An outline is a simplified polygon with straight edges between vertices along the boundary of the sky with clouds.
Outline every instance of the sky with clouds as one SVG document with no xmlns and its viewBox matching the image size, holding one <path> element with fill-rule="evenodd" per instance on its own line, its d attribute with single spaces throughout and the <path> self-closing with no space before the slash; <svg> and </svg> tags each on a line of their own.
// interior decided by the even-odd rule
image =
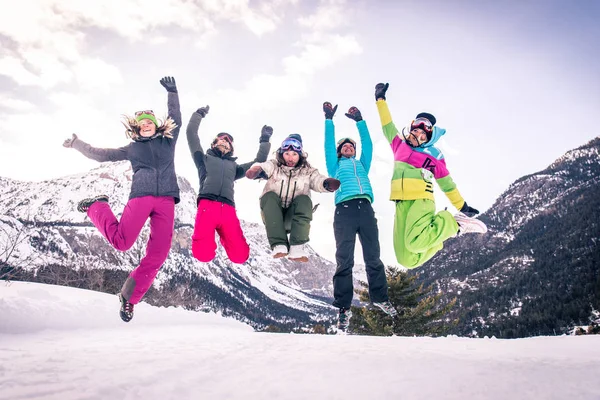
<svg viewBox="0 0 600 400">
<path fill-rule="evenodd" d="M 354 123 L 342 114 L 351 106 L 359 106 L 369 127 L 375 151 L 371 173 L 384 263 L 395 264 L 392 243 L 393 203 L 388 201 L 393 155 L 382 134 L 373 94 L 375 83 L 389 81 L 388 101 L 395 124 L 402 127 L 420 111 L 432 112 L 447 133 L 440 143 L 451 174 L 467 202 L 484 212 L 515 179 L 544 168 L 565 152 L 596 137 L 595 121 L 600 109 L 600 25 L 600 3 L 594 0 L 424 1 L 283 0 L 265 1 L 231 0 L 118 0 L 85 3 L 77 0 L 21 0 L 0 13 L 0 176 L 23 180 L 42 180 L 85 171 L 98 165 L 75 151 L 62 148 L 62 142 L 73 133 L 96 147 L 120 147 L 127 143 L 119 116 L 150 108 L 163 116 L 166 112 L 166 94 L 158 79 L 173 75 L 177 81 L 185 126 L 194 110 L 209 103 L 211 111 L 200 128 L 200 139 L 206 147 L 217 132 L 226 131 L 235 136 L 236 154 L 242 162 L 251 160 L 257 151 L 260 129 L 265 123 L 274 127 L 273 144 L 279 144 L 289 133 L 301 133 L 311 163 L 325 173 L 322 102 L 340 104 L 335 118 L 336 136 L 358 136 Z M 321 205 L 314 217 L 311 245 L 329 259 L 334 259 L 333 218 L 333 195 L 321 194 L 313 196 Z M 235 185 L 239 217 L 251 221 L 260 222 L 258 197 L 264 184 L 243 179 Z M 197 175 L 183 135 L 176 153 L 176 170 L 198 188 Z M 443 196 L 437 196 L 439 208 L 452 207 Z"/>
</svg>

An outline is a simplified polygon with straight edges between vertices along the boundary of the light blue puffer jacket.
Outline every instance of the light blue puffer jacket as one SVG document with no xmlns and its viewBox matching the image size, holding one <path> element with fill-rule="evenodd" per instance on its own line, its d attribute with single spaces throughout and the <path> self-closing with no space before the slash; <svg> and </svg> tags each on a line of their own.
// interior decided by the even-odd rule
<svg viewBox="0 0 600 400">
<path fill-rule="evenodd" d="M 335 137 L 335 127 L 332 120 L 325 119 L 325 152 L 327 169 L 329 176 L 340 180 L 341 184 L 340 188 L 335 193 L 335 203 L 338 204 L 344 201 L 359 197 L 366 198 L 372 203 L 374 199 L 372 188 L 368 175 L 372 159 L 373 147 L 369 132 L 365 121 L 363 120 L 356 123 L 359 133 L 361 144 L 361 157 L 357 160 L 355 156 L 350 158 L 342 157 L 338 159 L 337 154 L 337 147 Z"/>
</svg>

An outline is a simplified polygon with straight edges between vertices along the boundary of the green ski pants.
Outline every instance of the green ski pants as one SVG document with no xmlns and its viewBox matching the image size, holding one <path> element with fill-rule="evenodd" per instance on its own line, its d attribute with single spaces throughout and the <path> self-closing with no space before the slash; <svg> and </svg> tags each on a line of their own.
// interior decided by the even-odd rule
<svg viewBox="0 0 600 400">
<path fill-rule="evenodd" d="M 458 225 L 451 213 L 445 210 L 436 214 L 434 201 L 427 199 L 418 199 L 416 200 L 404 200 L 396 202 L 396 208 L 394 226 L 394 249 L 398 263 L 409 269 L 418 267 L 427 261 L 443 248 L 443 242 L 458 233 Z"/>
<path fill-rule="evenodd" d="M 290 245 L 299 245 L 309 242 L 310 223 L 312 219 L 312 199 L 306 195 L 301 195 L 293 199 L 293 200 L 288 208 L 283 208 L 281 199 L 276 192 L 267 192 L 260 198 L 261 215 L 266 228 L 268 240 L 272 250 L 277 245 L 283 245 L 289 248 Z M 287 233 L 290 234 L 288 243 Z"/>
</svg>

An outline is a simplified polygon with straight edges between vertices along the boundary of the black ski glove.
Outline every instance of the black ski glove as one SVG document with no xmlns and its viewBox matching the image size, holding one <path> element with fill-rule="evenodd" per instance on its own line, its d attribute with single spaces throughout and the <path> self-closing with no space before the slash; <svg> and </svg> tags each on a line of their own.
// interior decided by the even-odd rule
<svg viewBox="0 0 600 400">
<path fill-rule="evenodd" d="M 468 217 L 474 217 L 479 214 L 479 211 L 476 209 L 472 207 L 471 207 L 465 202 L 461 209 L 459 211 L 466 215 Z"/>
<path fill-rule="evenodd" d="M 389 83 L 378 83 L 375 87 L 375 95 L 376 101 L 380 99 L 386 100 L 386 92 L 389 86 Z"/>
<path fill-rule="evenodd" d="M 71 148 L 73 146 L 73 142 L 78 139 L 78 138 L 76 134 L 72 134 L 72 137 L 64 141 L 63 146 L 67 148 Z"/>
<path fill-rule="evenodd" d="M 339 188 L 341 183 L 339 180 L 332 178 L 327 178 L 323 183 L 323 187 L 330 192 L 333 192 Z"/>
<path fill-rule="evenodd" d="M 209 105 L 204 106 L 206 107 L 202 107 L 198 109 L 197 109 L 196 113 L 197 113 L 203 118 L 208 114 L 209 110 Z"/>
<path fill-rule="evenodd" d="M 352 106 L 345 115 L 346 116 L 351 119 L 352 119 L 357 122 L 363 120 L 360 110 L 357 107 L 353 106 Z"/>
<path fill-rule="evenodd" d="M 175 79 L 172 77 L 163 77 L 160 81 L 161 85 L 167 90 L 167 92 L 177 93 L 177 89 Z"/>
<path fill-rule="evenodd" d="M 331 106 L 333 105 L 329 102 L 324 102 L 323 105 L 323 109 L 325 116 L 326 119 L 332 119 L 337 109 L 338 105 L 337 105 L 334 107 Z"/>
<path fill-rule="evenodd" d="M 264 125 L 261 130 L 260 143 L 267 142 L 269 142 L 271 135 L 272 137 L 273 132 L 273 128 L 269 126 L 265 125 Z"/>
</svg>

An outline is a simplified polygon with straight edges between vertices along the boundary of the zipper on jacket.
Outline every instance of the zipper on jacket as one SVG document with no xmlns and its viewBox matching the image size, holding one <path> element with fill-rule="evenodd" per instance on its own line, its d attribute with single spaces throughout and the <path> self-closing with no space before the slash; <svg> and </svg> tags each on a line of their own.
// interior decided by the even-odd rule
<svg viewBox="0 0 600 400">
<path fill-rule="evenodd" d="M 292 176 L 292 171 L 290 171 L 286 192 L 286 199 L 284 204 L 286 205 L 287 208 L 288 200 L 289 189 L 290 185 Z"/>
<path fill-rule="evenodd" d="M 153 160 L 153 169 L 155 170 L 156 178 L 156 189 L 155 196 L 159 196 L 159 170 L 156 159 L 152 144 L 152 140 L 148 141 L 150 148 Z"/>
<path fill-rule="evenodd" d="M 220 198 L 222 195 L 223 186 L 224 180 L 224 169 L 225 161 L 222 157 L 221 159 L 222 163 L 221 168 L 222 172 L 221 185 L 219 193 Z"/>
<path fill-rule="evenodd" d="M 356 163 L 356 159 L 354 157 L 352 160 L 354 167 L 354 172 L 357 179 L 361 195 L 362 194 L 364 193 L 360 179 L 360 178 L 358 175 Z"/>
</svg>

